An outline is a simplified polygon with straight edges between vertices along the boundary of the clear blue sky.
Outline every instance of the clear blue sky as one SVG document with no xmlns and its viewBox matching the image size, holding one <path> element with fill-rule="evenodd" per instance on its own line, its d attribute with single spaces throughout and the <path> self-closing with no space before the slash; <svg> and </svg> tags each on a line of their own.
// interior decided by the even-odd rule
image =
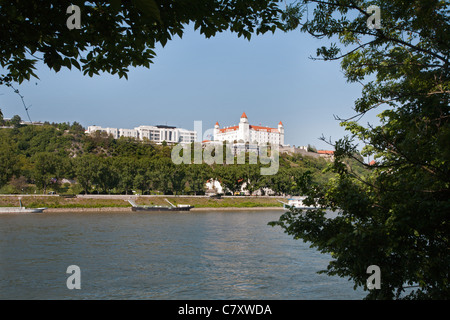
<svg viewBox="0 0 450 320">
<path fill-rule="evenodd" d="M 116 75 L 103 74 L 89 78 L 76 69 L 64 69 L 56 73 L 40 63 L 36 73 L 40 78 L 16 86 L 24 97 L 33 121 L 66 122 L 78 122 L 86 127 L 94 124 L 106 127 L 133 128 L 140 125 L 166 124 L 193 130 L 195 120 L 203 121 L 203 130 L 212 128 L 217 120 L 221 127 L 238 124 L 241 114 L 245 111 L 251 124 L 276 127 L 279 121 L 283 122 L 285 129 L 285 143 L 297 146 L 311 144 L 320 149 L 331 149 L 318 139 L 322 134 L 334 141 L 347 134 L 332 115 L 347 117 L 354 115 L 353 106 L 355 99 L 361 95 L 361 85 L 347 83 L 337 62 L 312 61 L 308 56 L 315 56 L 317 48 L 328 43 L 297 31 L 254 36 L 250 42 L 231 33 L 222 33 L 208 40 L 188 26 L 182 39 L 177 38 L 167 43 L 166 48 L 156 48 L 157 55 L 150 69 L 142 68 L 131 69 L 127 80 Z M 28 120 L 20 98 L 10 88 L 0 87 L 0 107 L 7 118 L 17 114 Z M 361 121 L 373 123 L 376 118 L 374 113 L 365 116 Z"/>
</svg>

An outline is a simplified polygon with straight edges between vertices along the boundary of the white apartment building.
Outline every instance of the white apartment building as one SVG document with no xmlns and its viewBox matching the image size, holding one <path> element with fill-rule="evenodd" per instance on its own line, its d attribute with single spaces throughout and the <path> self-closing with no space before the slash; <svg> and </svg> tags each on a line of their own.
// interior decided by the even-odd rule
<svg viewBox="0 0 450 320">
<path fill-rule="evenodd" d="M 129 137 L 138 139 L 138 132 L 134 129 L 125 129 L 121 128 L 119 129 L 118 130 L 118 138 L 122 137 Z"/>
<path fill-rule="evenodd" d="M 112 135 L 116 140 L 119 136 L 119 129 L 115 128 L 104 128 L 99 126 L 95 126 L 89 126 L 85 132 L 85 133 L 90 134 L 91 134 L 97 131 L 104 132 L 108 134 L 108 135 Z"/>
<path fill-rule="evenodd" d="M 195 131 L 190 131 L 185 129 L 164 125 L 158 125 L 156 126 L 141 126 L 133 129 L 137 131 L 138 137 L 141 140 L 145 138 L 149 139 L 151 141 L 161 142 L 165 141 L 168 143 L 190 143 L 195 141 L 197 135 Z"/>
<path fill-rule="evenodd" d="M 103 128 L 99 126 L 89 126 L 86 131 L 87 134 L 91 134 L 97 131 L 104 132 L 112 135 L 116 139 L 123 137 L 128 137 L 142 140 L 147 139 L 160 144 L 164 141 L 170 144 L 179 143 L 188 143 L 195 142 L 197 135 L 196 131 L 191 131 L 184 129 L 165 125 L 147 126 L 143 125 L 132 129 Z"/>
<path fill-rule="evenodd" d="M 277 128 L 273 128 L 261 126 L 250 125 L 247 117 L 244 111 L 240 119 L 239 125 L 227 127 L 221 129 L 217 121 L 214 128 L 214 141 L 224 141 L 242 143 L 248 142 L 251 144 L 258 144 L 269 143 L 273 145 L 277 145 L 284 146 L 284 128 L 282 122 L 280 121 Z"/>
</svg>

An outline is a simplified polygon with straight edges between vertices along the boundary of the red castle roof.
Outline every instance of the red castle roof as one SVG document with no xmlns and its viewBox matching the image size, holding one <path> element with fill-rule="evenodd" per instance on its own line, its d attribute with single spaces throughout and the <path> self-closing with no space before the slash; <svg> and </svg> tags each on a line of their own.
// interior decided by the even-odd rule
<svg viewBox="0 0 450 320">
<path fill-rule="evenodd" d="M 270 132 L 278 132 L 278 129 L 274 128 L 260 126 L 256 126 L 250 125 L 249 128 L 253 130 L 259 131 Z"/>
<path fill-rule="evenodd" d="M 317 152 L 320 154 L 328 154 L 333 155 L 334 153 L 334 151 L 326 150 L 318 150 Z"/>
<path fill-rule="evenodd" d="M 278 129 L 279 128 L 274 128 L 259 126 L 250 125 L 249 127 L 251 130 L 267 132 L 279 132 Z M 219 132 L 222 133 L 239 130 L 239 126 L 232 126 L 230 127 L 219 129 Z M 241 117 L 241 118 L 245 118 L 248 119 L 246 114 L 244 111 Z M 217 121 L 215 125 L 219 125 Z M 279 124 L 283 125 L 281 121 L 280 122 Z"/>
<path fill-rule="evenodd" d="M 234 126 L 230 127 L 221 129 L 219 129 L 219 132 L 224 133 L 224 132 L 235 131 L 239 129 L 239 126 Z"/>
</svg>

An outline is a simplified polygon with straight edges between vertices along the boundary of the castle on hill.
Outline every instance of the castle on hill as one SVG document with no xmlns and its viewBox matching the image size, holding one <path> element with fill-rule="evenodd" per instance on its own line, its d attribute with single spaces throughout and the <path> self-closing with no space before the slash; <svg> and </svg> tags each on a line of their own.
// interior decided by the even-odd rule
<svg viewBox="0 0 450 320">
<path fill-rule="evenodd" d="M 219 123 L 215 124 L 213 136 L 214 141 L 218 141 L 222 142 L 227 141 L 231 143 L 235 142 L 239 143 L 262 144 L 268 143 L 272 145 L 284 146 L 284 128 L 282 122 L 280 121 L 277 128 L 275 128 L 260 126 L 250 125 L 247 115 L 244 112 L 241 117 L 238 125 L 228 127 L 220 128 Z"/>
</svg>

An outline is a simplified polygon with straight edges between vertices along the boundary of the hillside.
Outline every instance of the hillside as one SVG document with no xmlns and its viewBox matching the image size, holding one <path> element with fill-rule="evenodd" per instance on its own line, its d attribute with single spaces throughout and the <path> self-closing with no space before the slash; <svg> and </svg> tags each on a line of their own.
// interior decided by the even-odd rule
<svg viewBox="0 0 450 320">
<path fill-rule="evenodd" d="M 324 159 L 295 155 L 281 154 L 278 171 L 275 175 L 262 176 L 259 169 L 265 165 L 260 164 L 220 165 L 195 164 L 189 165 L 185 164 L 175 165 L 171 159 L 171 147 L 156 145 L 148 141 L 138 141 L 126 138 L 115 139 L 105 134 L 97 133 L 91 136 L 85 135 L 83 127 L 76 123 L 71 125 L 67 123 L 52 124 L 46 123 L 42 126 L 26 125 L 0 129 L 0 193 L 44 193 L 53 192 L 69 194 L 91 193 L 110 194 L 132 194 L 133 192 L 143 194 L 204 194 L 206 181 L 212 178 L 218 180 L 233 194 L 241 189 L 242 184 L 247 182 L 246 188 L 251 194 L 269 187 L 276 194 L 298 194 L 305 173 L 309 171 L 311 179 L 318 183 L 325 183 L 332 177 L 330 173 L 324 172 L 328 164 Z"/>
</svg>

